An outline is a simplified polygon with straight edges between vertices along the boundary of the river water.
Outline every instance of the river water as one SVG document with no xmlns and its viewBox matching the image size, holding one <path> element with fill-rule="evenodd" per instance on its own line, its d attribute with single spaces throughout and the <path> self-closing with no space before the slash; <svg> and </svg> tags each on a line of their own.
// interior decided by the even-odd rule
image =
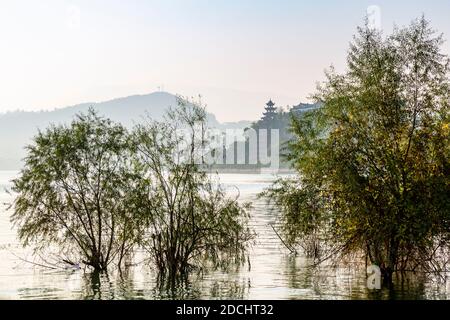
<svg viewBox="0 0 450 320">
<path fill-rule="evenodd" d="M 3 203 L 11 202 L 11 196 L 5 192 L 16 172 L 0 171 L 0 299 L 450 299 L 450 279 L 431 278 L 420 275 L 413 275 L 405 280 L 396 282 L 394 288 L 377 291 L 368 290 L 366 286 L 366 276 L 364 270 L 349 267 L 310 269 L 308 260 L 301 256 L 295 257 L 289 254 L 270 225 L 277 222 L 277 211 L 269 208 L 264 200 L 257 199 L 256 195 L 271 184 L 276 177 L 269 174 L 224 174 L 220 176 L 221 181 L 231 193 L 239 189 L 241 200 L 253 202 L 251 225 L 257 233 L 256 242 L 249 253 L 249 262 L 240 268 L 223 272 L 211 272 L 200 276 L 194 275 L 188 281 L 169 288 L 158 283 L 155 274 L 148 266 L 140 264 L 134 267 L 126 274 L 120 276 L 114 272 L 110 275 L 85 273 L 81 270 L 48 270 L 34 265 L 26 261 L 33 261 L 33 257 L 29 249 L 25 249 L 17 242 L 15 230 L 9 221 L 10 214 Z"/>
</svg>

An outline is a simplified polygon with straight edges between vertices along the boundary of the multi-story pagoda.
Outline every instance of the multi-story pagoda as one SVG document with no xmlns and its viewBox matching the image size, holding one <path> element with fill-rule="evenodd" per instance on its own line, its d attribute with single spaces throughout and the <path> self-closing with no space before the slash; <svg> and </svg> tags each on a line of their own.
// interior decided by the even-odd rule
<svg viewBox="0 0 450 320">
<path fill-rule="evenodd" d="M 276 115 L 276 110 L 275 103 L 270 99 L 268 103 L 266 104 L 265 111 L 261 120 L 265 122 L 269 122 L 274 120 Z"/>
</svg>

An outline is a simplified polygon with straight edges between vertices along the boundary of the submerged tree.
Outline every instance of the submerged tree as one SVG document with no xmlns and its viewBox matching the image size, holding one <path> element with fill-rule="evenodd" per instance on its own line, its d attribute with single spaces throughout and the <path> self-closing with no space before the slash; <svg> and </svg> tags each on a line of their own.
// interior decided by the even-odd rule
<svg viewBox="0 0 450 320">
<path fill-rule="evenodd" d="M 178 108 L 168 112 L 166 121 L 160 122 L 151 121 L 147 124 L 137 126 L 133 132 L 137 151 L 137 162 L 141 164 L 145 172 L 148 183 L 148 199 L 153 200 L 141 206 L 146 209 L 147 232 L 142 244 L 149 254 L 162 276 L 173 279 L 181 275 L 185 275 L 194 268 L 211 267 L 221 267 L 231 263 L 243 261 L 248 243 L 252 236 L 247 226 L 248 214 L 248 204 L 240 205 L 236 199 L 227 197 L 223 188 L 204 172 L 199 169 L 205 146 L 204 136 L 206 123 L 206 113 L 203 108 L 180 99 Z"/>
<path fill-rule="evenodd" d="M 36 249 L 44 249 L 55 244 L 63 255 L 75 257 L 96 270 L 105 270 L 112 261 L 120 262 L 124 256 L 131 251 L 142 231 L 135 201 L 145 187 L 140 174 L 131 162 L 131 150 L 127 131 L 120 125 L 97 116 L 92 109 L 87 114 L 78 115 L 70 126 L 53 126 L 38 134 L 31 145 L 27 147 L 28 154 L 19 178 L 13 181 L 13 191 L 18 194 L 13 204 L 14 213 L 11 220 L 17 226 L 20 240 L 26 245 L 34 245 Z"/>
<path fill-rule="evenodd" d="M 174 278 L 180 275 L 185 275 L 194 267 L 200 267 L 207 264 L 217 267 L 244 260 L 246 249 L 252 234 L 247 227 L 248 215 L 248 204 L 241 204 L 235 199 L 228 197 L 221 185 L 200 169 L 206 142 L 204 142 L 206 113 L 203 108 L 180 100 L 180 106 L 168 113 L 165 121 L 137 125 L 131 135 L 123 126 L 99 117 L 91 109 L 87 115 L 79 114 L 70 126 L 52 126 L 35 137 L 33 143 L 29 146 L 24 168 L 19 178 L 13 181 L 13 191 L 17 194 L 12 206 L 14 212 L 11 219 L 18 228 L 18 234 L 24 245 L 34 245 L 37 251 L 54 246 L 64 256 L 73 257 L 98 271 L 105 271 L 113 261 L 120 267 L 124 257 L 128 257 L 138 245 L 147 250 L 161 275 Z M 75 262 L 66 258 L 66 262 Z"/>
<path fill-rule="evenodd" d="M 409 270 L 442 271 L 446 266 L 449 251 L 450 221 L 449 105 L 450 101 L 449 60 L 441 51 L 442 36 L 436 36 L 423 17 L 404 29 L 396 29 L 392 35 L 384 39 L 379 31 L 361 27 L 350 49 L 348 60 L 348 71 L 344 74 L 338 74 L 332 70 L 327 73 L 327 81 L 319 87 L 318 92 L 313 98 L 324 106 L 301 117 L 293 119 L 292 130 L 296 137 L 290 147 L 290 157 L 298 174 L 297 179 L 281 180 L 266 192 L 283 210 L 284 229 L 291 243 L 306 241 L 312 237 L 335 256 L 363 253 L 370 262 L 380 266 L 386 280 L 391 281 L 393 272 Z"/>
</svg>

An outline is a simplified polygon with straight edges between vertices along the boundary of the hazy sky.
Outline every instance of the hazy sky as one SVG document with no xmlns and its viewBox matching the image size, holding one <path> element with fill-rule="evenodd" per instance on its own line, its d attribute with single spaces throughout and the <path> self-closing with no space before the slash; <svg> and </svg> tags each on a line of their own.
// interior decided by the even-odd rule
<svg viewBox="0 0 450 320">
<path fill-rule="evenodd" d="M 381 22 L 384 30 L 391 31 L 394 22 L 401 26 L 424 13 L 432 22 L 434 27 L 450 38 L 450 0 L 408 1 L 318 0 L 314 1 L 216 0 L 34 0 L 0 0 L 0 112 L 21 108 L 27 110 L 50 109 L 84 102 L 101 101 L 128 95 L 150 93 L 163 86 L 165 91 L 187 95 L 202 94 L 211 111 L 222 121 L 258 118 L 265 102 L 270 98 L 282 105 L 292 105 L 304 100 L 315 89 L 315 83 L 323 78 L 323 70 L 331 64 L 342 70 L 348 45 L 357 25 L 361 23 L 369 5 L 378 5 L 381 10 Z M 446 52 L 450 48 L 446 42 Z"/>
</svg>

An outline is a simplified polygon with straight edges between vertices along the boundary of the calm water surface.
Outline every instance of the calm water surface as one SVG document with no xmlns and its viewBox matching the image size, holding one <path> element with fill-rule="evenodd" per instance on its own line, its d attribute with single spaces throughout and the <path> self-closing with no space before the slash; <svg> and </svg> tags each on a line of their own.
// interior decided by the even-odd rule
<svg viewBox="0 0 450 320">
<path fill-rule="evenodd" d="M 144 265 L 139 265 L 133 268 L 125 275 L 120 276 L 114 272 L 109 275 L 102 275 L 86 273 L 80 270 L 45 270 L 24 261 L 34 260 L 29 250 L 23 249 L 17 240 L 15 231 L 9 220 L 11 212 L 7 212 L 3 203 L 11 202 L 11 196 L 3 191 L 10 186 L 9 182 L 17 172 L 0 171 L 0 299 L 446 299 L 450 298 L 450 280 L 424 279 L 417 275 L 396 284 L 394 289 L 372 292 L 366 289 L 366 280 L 364 270 L 354 270 L 348 268 L 312 270 L 308 265 L 308 261 L 302 257 L 294 257 L 285 249 L 270 225 L 277 222 L 277 212 L 269 209 L 265 201 L 256 199 L 256 195 L 271 183 L 276 177 L 271 175 L 227 174 L 219 177 L 230 193 L 236 194 L 236 186 L 240 191 L 240 200 L 253 202 L 251 225 L 258 235 L 250 254 L 249 263 L 238 269 L 225 272 L 211 272 L 202 277 L 194 276 L 188 282 L 171 289 L 157 282 L 154 272 Z"/>
</svg>

